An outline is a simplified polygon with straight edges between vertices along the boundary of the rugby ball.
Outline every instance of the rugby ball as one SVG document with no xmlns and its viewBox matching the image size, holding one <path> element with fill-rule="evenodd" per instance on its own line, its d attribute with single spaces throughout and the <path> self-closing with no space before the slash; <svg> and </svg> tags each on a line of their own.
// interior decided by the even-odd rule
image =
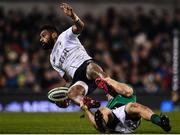
<svg viewBox="0 0 180 135">
<path fill-rule="evenodd" d="M 49 91 L 48 94 L 48 98 L 50 102 L 51 100 L 51 102 L 56 104 L 58 107 L 62 108 L 66 108 L 68 107 L 70 103 L 70 99 L 69 99 L 67 94 L 68 92 L 68 87 L 58 87 L 56 88 L 55 88 Z"/>
<path fill-rule="evenodd" d="M 68 99 L 68 94 L 67 96 L 68 91 L 68 87 L 59 87 L 55 88 L 49 91 L 48 94 L 48 99 L 53 102 L 63 101 Z"/>
</svg>

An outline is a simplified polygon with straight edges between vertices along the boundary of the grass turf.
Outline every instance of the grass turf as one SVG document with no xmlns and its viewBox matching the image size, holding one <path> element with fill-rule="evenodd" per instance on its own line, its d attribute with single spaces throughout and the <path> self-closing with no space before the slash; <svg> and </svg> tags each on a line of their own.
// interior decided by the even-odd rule
<svg viewBox="0 0 180 135">
<path fill-rule="evenodd" d="M 84 133 L 95 134 L 100 132 L 96 131 L 88 120 L 86 115 L 86 118 L 80 118 L 81 113 L 2 113 L 1 111 L 0 116 L 0 134 L 6 133 L 6 134 L 10 133 L 14 133 L 18 134 L 22 133 L 26 134 L 27 133 L 40 133 L 45 134 L 60 133 L 64 134 L 68 133 L 72 134 L 73 133 L 80 133 L 78 134 Z M 143 120 L 140 126 L 135 132 L 140 134 L 143 133 L 165 133 L 161 128 L 156 126 L 150 122 L 144 121 Z M 172 128 L 172 129 L 170 133 L 180 133 L 180 125 L 179 127 L 180 119 L 180 112 L 171 112 L 169 113 L 165 113 L 170 117 Z"/>
</svg>

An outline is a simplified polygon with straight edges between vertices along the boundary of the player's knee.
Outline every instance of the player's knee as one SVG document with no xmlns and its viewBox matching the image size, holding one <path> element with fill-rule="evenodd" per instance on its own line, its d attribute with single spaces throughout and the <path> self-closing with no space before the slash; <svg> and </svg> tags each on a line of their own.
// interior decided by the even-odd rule
<svg viewBox="0 0 180 135">
<path fill-rule="evenodd" d="M 92 73 L 94 71 L 95 65 L 94 63 L 90 63 L 87 67 L 87 73 Z"/>
<path fill-rule="evenodd" d="M 87 67 L 87 77 L 90 79 L 96 79 L 98 77 L 107 77 L 107 75 L 102 69 L 100 66 L 94 63 L 90 63 Z"/>
<path fill-rule="evenodd" d="M 135 108 L 138 108 L 140 106 L 138 105 L 140 104 L 131 102 L 126 105 L 129 110 L 131 110 Z"/>
<path fill-rule="evenodd" d="M 85 95 L 85 91 L 83 87 L 79 86 L 73 86 L 75 87 L 71 87 L 69 90 L 68 94 L 67 94 L 70 99 L 74 99 L 75 98 L 78 96 L 84 96 Z"/>
<path fill-rule="evenodd" d="M 133 94 L 133 90 L 130 86 L 126 91 L 126 94 L 124 94 L 128 97 L 132 96 Z"/>
<path fill-rule="evenodd" d="M 127 104 L 125 109 L 127 113 L 132 114 L 139 114 L 140 110 L 139 112 L 139 105 L 140 104 L 131 102 Z"/>
<path fill-rule="evenodd" d="M 139 103 L 138 103 L 132 103 L 132 106 L 136 108 L 141 106 L 140 105 Z"/>
<path fill-rule="evenodd" d="M 76 95 L 74 91 L 70 90 L 67 94 L 68 98 L 73 99 L 75 96 Z"/>
<path fill-rule="evenodd" d="M 146 106 L 142 105 L 138 103 L 130 103 L 129 102 L 128 107 L 129 110 L 133 110 L 134 111 L 135 109 L 135 112 L 141 115 L 143 113 L 145 113 L 143 112 L 149 110 L 150 109 Z"/>
<path fill-rule="evenodd" d="M 139 106 L 139 104 L 137 103 L 130 102 L 132 103 L 128 103 L 128 106 L 131 108 L 135 108 Z"/>
</svg>

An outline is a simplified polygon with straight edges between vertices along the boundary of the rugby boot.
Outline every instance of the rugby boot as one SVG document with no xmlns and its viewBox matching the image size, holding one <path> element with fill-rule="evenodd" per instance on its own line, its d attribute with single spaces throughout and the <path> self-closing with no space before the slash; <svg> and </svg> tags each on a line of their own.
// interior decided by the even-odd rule
<svg viewBox="0 0 180 135">
<path fill-rule="evenodd" d="M 165 115 L 160 115 L 161 119 L 161 125 L 160 123 L 161 128 L 165 130 L 167 132 L 169 132 L 171 129 L 169 118 Z"/>
<path fill-rule="evenodd" d="M 100 102 L 92 99 L 89 97 L 85 96 L 84 95 L 83 100 L 84 105 L 86 105 L 88 109 L 93 108 L 99 108 L 100 106 Z"/>
<path fill-rule="evenodd" d="M 96 78 L 95 82 L 97 86 L 99 89 L 103 89 L 107 95 L 109 93 L 108 86 L 107 82 L 103 79 L 99 77 L 97 78 Z"/>
</svg>

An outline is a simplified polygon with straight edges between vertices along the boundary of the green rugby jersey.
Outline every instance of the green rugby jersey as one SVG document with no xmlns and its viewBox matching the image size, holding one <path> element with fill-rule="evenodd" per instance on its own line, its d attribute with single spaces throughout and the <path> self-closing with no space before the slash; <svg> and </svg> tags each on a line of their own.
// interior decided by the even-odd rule
<svg viewBox="0 0 180 135">
<path fill-rule="evenodd" d="M 116 96 L 109 101 L 108 102 L 107 106 L 106 107 L 110 108 L 108 109 L 113 109 L 113 108 L 121 106 L 129 103 L 130 102 L 136 102 L 136 97 L 137 96 L 133 95 L 129 97 L 124 97 L 120 95 L 118 95 Z"/>
</svg>

